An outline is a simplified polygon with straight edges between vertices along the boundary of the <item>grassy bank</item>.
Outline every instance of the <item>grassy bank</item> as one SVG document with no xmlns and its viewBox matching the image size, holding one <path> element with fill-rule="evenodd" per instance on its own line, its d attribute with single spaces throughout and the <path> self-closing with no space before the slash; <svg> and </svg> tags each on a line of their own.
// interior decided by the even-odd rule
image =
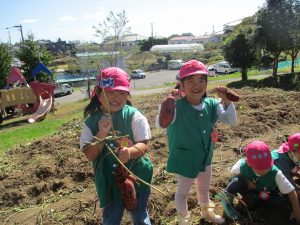
<svg viewBox="0 0 300 225">
<path fill-rule="evenodd" d="M 211 81 L 223 81 L 231 79 L 236 79 L 240 78 L 241 80 L 241 72 L 234 72 L 236 73 L 228 74 L 219 74 L 213 77 L 209 77 L 208 80 Z M 250 80 L 259 75 L 270 75 L 272 74 L 272 70 L 271 69 L 269 70 L 248 70 L 247 76 L 248 74 L 248 79 Z M 285 68 L 281 69 L 278 69 L 278 74 L 289 74 L 290 72 L 290 68 Z M 169 82 L 162 85 L 157 88 L 168 87 L 172 87 L 177 82 Z M 295 68 L 295 73 L 299 73 L 300 71 L 300 66 L 296 67 Z M 151 87 L 147 88 L 150 89 L 151 89 Z M 141 89 L 136 89 L 139 90 L 143 90 Z M 255 79 L 257 79 L 256 77 Z M 144 87 L 143 89 L 145 89 Z"/>
<path fill-rule="evenodd" d="M 39 139 L 44 138 L 53 134 L 65 123 L 77 117 L 79 118 L 82 117 L 84 106 L 88 103 L 85 101 L 80 101 L 72 103 L 64 104 L 56 106 L 56 110 L 54 114 L 50 112 L 43 121 L 38 122 L 30 125 L 27 121 L 28 116 L 23 116 L 7 120 L 4 120 L 0 127 L 0 155 L 7 150 L 17 145 L 26 144 Z"/>
</svg>

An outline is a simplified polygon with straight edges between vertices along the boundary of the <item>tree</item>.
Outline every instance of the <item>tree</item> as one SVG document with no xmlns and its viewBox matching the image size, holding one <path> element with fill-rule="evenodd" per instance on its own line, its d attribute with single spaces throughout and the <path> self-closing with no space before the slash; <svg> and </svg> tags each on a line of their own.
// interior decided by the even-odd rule
<svg viewBox="0 0 300 225">
<path fill-rule="evenodd" d="M 130 34 L 130 27 L 126 27 L 129 21 L 127 18 L 124 10 L 121 12 L 116 14 L 110 10 L 109 14 L 103 22 L 98 24 L 98 26 L 92 26 L 95 30 L 96 34 L 95 35 L 100 38 L 102 42 L 99 46 L 107 53 L 103 57 L 104 60 L 108 61 L 111 66 L 116 66 L 117 64 L 118 56 L 125 54 L 123 47 L 121 43 L 122 37 L 127 34 Z"/>
<path fill-rule="evenodd" d="M 289 35 L 290 23 L 291 18 L 293 14 L 292 5 L 290 0 L 267 0 L 266 4 L 257 12 L 257 25 L 255 41 L 260 47 L 260 48 L 264 49 L 274 57 L 273 66 L 273 76 L 277 76 L 278 60 L 279 56 L 281 52 L 285 50 L 291 41 L 291 36 Z"/>
<path fill-rule="evenodd" d="M 149 37 L 148 39 L 141 41 L 139 45 L 140 45 L 140 51 L 150 51 L 151 47 L 154 45 L 163 45 L 168 44 L 168 39 L 166 38 L 155 38 Z"/>
<path fill-rule="evenodd" d="M 31 35 L 20 45 L 20 49 L 16 54 L 16 55 L 20 60 L 24 62 L 24 65 L 20 68 L 24 71 L 23 74 L 27 81 L 28 82 L 32 81 L 33 80 L 32 71 L 37 64 L 41 61 L 47 66 L 49 65 L 52 58 L 52 57 L 47 51 L 47 50 L 41 47 L 38 42 L 33 40 L 34 39 L 32 35 Z M 48 76 L 44 74 L 37 76 L 38 80 L 42 81 L 46 81 L 48 80 Z"/>
<path fill-rule="evenodd" d="M 236 31 L 228 37 L 225 39 L 223 49 L 224 57 L 232 66 L 237 68 L 241 68 L 242 78 L 244 81 L 248 79 L 247 75 L 247 71 L 249 67 L 253 66 L 253 65 L 256 60 L 256 50 L 252 42 L 252 37 L 254 30 L 254 26 L 250 25 L 246 25 L 241 27 Z"/>
<path fill-rule="evenodd" d="M 6 79 L 9 74 L 11 66 L 12 61 L 12 57 L 9 52 L 8 48 L 5 44 L 1 43 L 0 44 L 0 89 L 6 86 Z"/>
<path fill-rule="evenodd" d="M 300 51 L 300 4 L 299 0 L 291 0 L 292 8 L 292 13 L 290 21 L 290 26 L 289 35 L 291 40 L 289 43 L 285 52 L 289 55 L 291 56 L 292 62 L 291 69 L 291 73 L 294 73 L 295 61 L 295 60 L 297 56 Z"/>
</svg>

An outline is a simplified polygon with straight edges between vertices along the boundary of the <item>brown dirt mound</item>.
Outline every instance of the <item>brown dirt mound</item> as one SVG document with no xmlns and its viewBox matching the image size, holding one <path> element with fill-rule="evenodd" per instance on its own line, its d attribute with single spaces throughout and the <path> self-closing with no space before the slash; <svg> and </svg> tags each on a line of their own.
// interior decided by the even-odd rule
<svg viewBox="0 0 300 225">
<path fill-rule="evenodd" d="M 48 138 L 18 147 L 9 151 L 0 162 L 0 220 L 5 224 L 101 224 L 101 210 L 99 208 L 93 181 L 93 173 L 91 165 L 79 150 L 79 138 L 81 131 L 82 119 L 77 119 L 63 126 L 60 132 Z M 218 128 L 222 136 L 215 149 L 211 194 L 212 200 L 219 189 L 225 188 L 230 178 L 229 169 L 237 159 L 243 156 L 243 147 L 250 141 L 257 139 L 264 140 L 273 148 L 277 147 L 292 133 L 300 130 L 300 93 L 269 88 L 265 89 L 256 89 L 245 88 L 238 90 L 241 99 L 236 105 L 239 123 L 231 128 L 218 123 Z M 149 96 L 141 96 L 133 98 L 133 103 L 145 113 L 151 125 L 153 138 L 150 144 L 149 155 L 155 166 L 153 184 L 168 194 L 165 196 L 153 190 L 149 202 L 149 211 L 153 224 L 161 225 L 165 224 L 176 225 L 176 212 L 174 202 L 174 195 L 176 187 L 176 181 L 174 175 L 165 171 L 167 156 L 166 131 L 155 129 L 154 123 L 158 105 L 167 94 L 162 93 Z M 290 208 L 284 207 L 280 209 L 266 209 L 260 208 L 255 211 L 241 210 L 243 217 L 240 221 L 231 221 L 227 219 L 226 224 L 273 224 L 292 224 L 289 220 Z M 200 212 L 194 190 L 189 199 L 189 207 L 192 213 L 192 224 L 210 224 L 201 220 Z M 126 212 L 121 224 L 131 224 L 130 217 Z M 215 199 L 217 205 L 216 212 L 224 213 L 217 199 Z"/>
</svg>

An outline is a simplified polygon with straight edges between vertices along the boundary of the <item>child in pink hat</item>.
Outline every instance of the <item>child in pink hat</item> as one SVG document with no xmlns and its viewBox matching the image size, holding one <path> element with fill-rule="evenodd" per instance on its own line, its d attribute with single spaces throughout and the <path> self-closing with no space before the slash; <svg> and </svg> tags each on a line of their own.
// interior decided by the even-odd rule
<svg viewBox="0 0 300 225">
<path fill-rule="evenodd" d="M 118 156 L 120 161 L 130 168 L 131 172 L 148 183 L 152 181 L 153 165 L 149 158 L 143 155 L 147 152 L 148 147 L 147 143 L 151 136 L 149 125 L 147 120 L 141 112 L 130 104 L 129 100 L 129 78 L 126 72 L 119 68 L 115 67 L 110 67 L 101 71 L 94 89 L 94 93 L 90 103 L 85 107 L 84 114 L 85 120 L 80 140 L 80 147 L 88 160 L 92 161 L 95 173 L 94 180 L 101 208 L 103 208 L 103 225 L 120 225 L 126 204 L 122 200 L 122 194 L 125 191 L 120 189 L 114 175 L 118 166 L 118 162 L 109 151 L 108 147 L 114 150 L 118 149 Z M 132 186 L 136 193 L 136 198 L 134 202 L 137 206 L 131 208 L 132 219 L 134 224 L 149 225 L 151 224 L 147 209 L 147 205 L 150 194 L 150 188 L 142 184 Z M 120 136 L 128 136 L 126 143 L 121 145 L 119 141 L 111 139 L 105 142 L 107 144 L 99 143 L 92 145 L 86 143 L 91 143 L 95 141 L 95 137 L 103 139 L 113 134 Z"/>
<path fill-rule="evenodd" d="M 232 167 L 231 172 L 235 176 L 228 185 L 225 193 L 219 194 L 226 214 L 229 218 L 236 219 L 241 215 L 233 208 L 232 204 L 234 196 L 238 193 L 247 199 L 248 207 L 252 207 L 258 204 L 263 204 L 269 207 L 278 207 L 286 203 L 286 199 L 283 195 L 287 195 L 290 201 L 292 208 L 292 217 L 296 219 L 298 224 L 300 221 L 300 210 L 297 195 L 294 187 L 274 164 L 269 147 L 264 141 L 253 141 L 245 147 L 246 158 L 241 159 Z"/>
<path fill-rule="evenodd" d="M 294 177 L 299 174 L 300 160 L 300 133 L 294 133 L 288 137 L 288 141 L 282 144 L 279 148 L 272 151 L 272 156 L 274 160 L 274 164 L 279 168 L 294 187 L 297 193 L 299 199 L 300 195 L 300 190 L 298 186 L 295 182 L 293 178 Z"/>
<path fill-rule="evenodd" d="M 161 123 L 161 110 L 156 118 L 156 127 L 167 128 L 169 153 L 167 165 L 167 171 L 176 174 L 177 180 L 177 187 L 175 195 L 175 201 L 179 225 L 186 225 L 190 224 L 187 200 L 192 186 L 195 182 L 198 203 L 201 208 L 202 218 L 217 224 L 221 224 L 225 222 L 223 217 L 215 213 L 214 208 L 214 203 L 210 201 L 209 194 L 212 172 L 212 161 L 214 146 L 212 135 L 215 125 L 218 120 L 229 125 L 234 125 L 237 121 L 235 108 L 232 102 L 218 88 L 216 91 L 220 99 L 211 98 L 206 95 L 208 81 L 207 77 L 209 73 L 206 66 L 203 63 L 196 60 L 190 60 L 182 65 L 179 74 L 179 79 L 185 94 L 179 98 L 179 92 L 177 91 L 176 101 L 171 102 L 175 113 L 169 123 Z"/>
</svg>

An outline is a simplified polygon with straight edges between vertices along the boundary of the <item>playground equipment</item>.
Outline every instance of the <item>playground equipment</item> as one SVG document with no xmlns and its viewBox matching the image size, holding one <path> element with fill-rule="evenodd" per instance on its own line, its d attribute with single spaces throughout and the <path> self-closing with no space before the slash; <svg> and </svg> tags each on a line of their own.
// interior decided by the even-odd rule
<svg viewBox="0 0 300 225">
<path fill-rule="evenodd" d="M 40 97 L 40 105 L 37 111 L 33 114 L 29 116 L 28 121 L 30 123 L 34 123 L 36 121 L 42 120 L 50 110 L 52 106 L 53 99 L 51 95 L 50 98 L 46 99 L 45 100 Z"/>
<path fill-rule="evenodd" d="M 33 71 L 33 75 L 35 80 L 28 85 L 25 78 L 19 69 L 15 66 L 12 67 L 9 75 L 7 79 L 7 86 L 14 86 L 15 83 L 21 86 L 11 88 L 6 90 L 0 90 L 0 124 L 3 120 L 3 116 L 7 108 L 11 107 L 15 107 L 19 108 L 22 112 L 32 114 L 27 121 L 31 123 L 43 119 L 52 107 L 53 103 L 53 98 L 55 86 L 54 84 L 37 82 L 35 78 L 37 74 L 41 71 L 48 73 L 52 72 L 46 68 L 45 65 L 40 62 Z"/>
</svg>

